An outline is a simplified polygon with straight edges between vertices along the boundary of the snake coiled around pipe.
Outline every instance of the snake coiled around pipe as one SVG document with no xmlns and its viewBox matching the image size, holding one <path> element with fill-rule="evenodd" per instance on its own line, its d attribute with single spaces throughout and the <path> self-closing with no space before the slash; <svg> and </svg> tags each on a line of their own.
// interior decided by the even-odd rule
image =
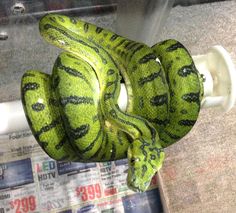
<svg viewBox="0 0 236 213">
<path fill-rule="evenodd" d="M 35 70 L 29 70 L 23 75 L 21 89 L 22 101 L 26 116 L 32 131 L 36 139 L 45 152 L 53 159 L 62 161 L 95 162 L 116 160 L 128 157 L 129 166 L 127 181 L 130 188 L 136 191 L 145 191 L 150 184 L 152 176 L 161 168 L 164 158 L 163 149 L 179 140 L 187 134 L 195 123 L 199 113 L 201 100 L 203 96 L 203 90 L 202 81 L 190 55 L 184 46 L 176 40 L 167 40 L 150 47 L 142 43 L 129 40 L 112 32 L 82 21 L 78 19 L 56 14 L 48 14 L 40 20 L 39 27 L 42 36 L 47 42 L 64 50 L 57 58 L 51 75 Z M 117 103 L 120 87 L 121 75 L 124 79 L 129 98 L 126 112 L 121 111 Z"/>
</svg>

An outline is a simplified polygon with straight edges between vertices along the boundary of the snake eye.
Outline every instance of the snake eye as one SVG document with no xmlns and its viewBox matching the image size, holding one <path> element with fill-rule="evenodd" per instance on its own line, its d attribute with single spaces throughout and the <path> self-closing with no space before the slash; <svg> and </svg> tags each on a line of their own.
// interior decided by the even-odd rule
<svg viewBox="0 0 236 213">
<path fill-rule="evenodd" d="M 133 156 L 130 160 L 130 162 L 132 165 L 136 162 L 140 160 L 139 159 L 134 157 Z"/>
</svg>

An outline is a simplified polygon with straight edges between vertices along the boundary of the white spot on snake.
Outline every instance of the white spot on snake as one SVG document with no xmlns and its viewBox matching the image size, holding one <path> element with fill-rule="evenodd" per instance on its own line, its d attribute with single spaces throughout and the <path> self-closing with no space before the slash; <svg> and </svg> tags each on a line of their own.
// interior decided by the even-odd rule
<svg viewBox="0 0 236 213">
<path fill-rule="evenodd" d="M 112 127 L 112 124 L 107 120 L 105 120 L 105 126 L 109 128 L 110 127 Z"/>
<path fill-rule="evenodd" d="M 58 40 L 58 41 L 61 45 L 65 45 L 65 41 L 62 40 Z"/>
<path fill-rule="evenodd" d="M 161 63 L 159 59 L 160 58 L 156 58 L 156 61 L 159 63 Z"/>
<path fill-rule="evenodd" d="M 42 98 L 39 98 L 37 102 L 40 103 L 42 103 L 43 105 L 44 101 Z"/>
</svg>

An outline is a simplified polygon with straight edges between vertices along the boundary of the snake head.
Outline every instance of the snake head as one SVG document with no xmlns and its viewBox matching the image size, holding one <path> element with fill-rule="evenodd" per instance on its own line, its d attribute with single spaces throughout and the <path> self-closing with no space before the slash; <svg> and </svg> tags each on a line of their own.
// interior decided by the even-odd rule
<svg viewBox="0 0 236 213">
<path fill-rule="evenodd" d="M 127 179 L 128 187 L 134 191 L 138 192 L 142 192 L 146 191 L 149 186 L 151 182 L 152 178 L 155 174 L 161 167 L 164 159 L 164 153 L 162 148 L 153 147 L 145 146 L 145 141 L 142 139 L 135 139 L 128 149 L 128 162 L 129 166 Z"/>
</svg>

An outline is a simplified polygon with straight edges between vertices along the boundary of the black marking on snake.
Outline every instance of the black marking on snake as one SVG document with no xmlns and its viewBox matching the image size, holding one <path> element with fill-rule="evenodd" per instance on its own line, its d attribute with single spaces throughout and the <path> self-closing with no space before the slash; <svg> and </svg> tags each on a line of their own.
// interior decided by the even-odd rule
<svg viewBox="0 0 236 213">
<path fill-rule="evenodd" d="M 141 149 L 144 156 L 145 156 L 144 161 L 147 161 L 148 155 L 147 150 L 146 152 L 145 147 L 149 147 L 150 145 L 150 144 L 146 142 L 143 138 L 140 138 L 140 142 L 143 144 L 140 146 L 140 150 Z"/>
<path fill-rule="evenodd" d="M 170 46 L 166 49 L 167 52 L 171 52 L 176 50 L 180 48 L 180 49 L 184 49 L 185 51 L 185 48 L 181 43 L 177 42 L 176 43 Z"/>
<path fill-rule="evenodd" d="M 44 110 L 45 107 L 46 106 L 42 103 L 36 102 L 38 103 L 32 104 L 31 108 L 32 106 L 33 111 L 39 112 Z"/>
<path fill-rule="evenodd" d="M 109 69 L 107 72 L 108 75 L 112 75 L 116 72 L 112 69 Z"/>
<path fill-rule="evenodd" d="M 142 109 L 143 109 L 144 105 L 144 101 L 142 96 L 140 97 L 139 98 L 139 108 Z"/>
<path fill-rule="evenodd" d="M 110 81 L 112 82 L 107 82 L 106 87 L 109 87 L 116 83 L 118 81 Z"/>
<path fill-rule="evenodd" d="M 142 177 L 144 177 L 144 176 L 147 171 L 148 170 L 146 165 L 143 164 L 142 167 Z"/>
<path fill-rule="evenodd" d="M 114 105 L 116 106 L 116 108 L 120 113 L 125 114 L 126 117 L 129 117 L 134 118 L 143 122 L 144 122 L 144 123 L 149 130 L 152 136 L 152 140 L 153 144 L 155 143 L 156 133 L 156 132 L 155 128 L 151 127 L 147 121 L 148 120 L 141 118 L 143 117 L 138 117 L 134 115 L 128 114 L 126 114 L 122 111 L 120 109 L 118 105 L 119 104 Z M 137 129 L 138 129 L 139 132 L 142 132 L 136 125 L 130 122 L 126 123 L 128 124 L 129 124 Z M 115 111 L 112 113 L 115 114 L 117 113 L 114 113 Z M 112 111 L 111 109 L 110 113 Z M 121 121 L 123 120 L 121 119 L 120 119 Z M 125 123 L 127 122 L 123 121 Z M 116 118 L 118 117 L 113 117 Z"/>
<path fill-rule="evenodd" d="M 140 128 L 139 130 L 139 127 L 132 123 L 128 121 L 122 119 L 117 116 L 116 111 L 112 109 L 113 110 L 110 110 L 109 114 L 114 118 L 119 120 L 123 123 L 127 124 L 135 128 L 140 132 L 142 132 Z"/>
<path fill-rule="evenodd" d="M 104 65 L 108 64 L 107 63 L 107 60 L 103 57 L 100 55 L 101 58 Z"/>
<path fill-rule="evenodd" d="M 171 89 L 170 90 L 170 97 L 174 97 L 175 96 L 175 92 Z"/>
<path fill-rule="evenodd" d="M 105 138 L 105 143 L 104 147 L 108 147 L 109 142 L 108 137 L 108 135 L 106 131 Z M 104 157 L 106 157 L 106 150 L 101 157 L 101 159 L 103 159 L 108 160 Z M 104 138 L 103 139 L 104 141 Z"/>
<path fill-rule="evenodd" d="M 177 140 L 181 139 L 181 137 L 177 135 L 173 134 L 168 131 L 163 129 L 162 131 L 168 135 L 171 139 Z"/>
<path fill-rule="evenodd" d="M 94 105 L 94 101 L 93 98 L 89 97 L 81 96 L 70 96 L 66 97 L 61 97 L 59 101 L 60 101 L 61 106 L 65 107 L 68 104 L 72 104 L 76 105 L 83 104 L 87 104 Z"/>
<path fill-rule="evenodd" d="M 111 161 L 115 160 L 116 154 L 116 147 L 114 143 L 114 141 L 112 141 L 112 149 L 111 153 L 110 160 Z"/>
<path fill-rule="evenodd" d="M 80 59 L 74 55 L 73 55 L 70 53 L 71 54 L 67 53 L 66 52 L 66 56 L 73 59 L 78 60 Z M 77 61 L 73 63 L 75 63 L 75 64 L 79 65 L 81 64 Z"/>
<path fill-rule="evenodd" d="M 156 156 L 152 154 L 151 155 L 150 159 L 152 160 L 156 160 Z M 151 150 L 150 149 L 150 151 L 151 151 Z"/>
<path fill-rule="evenodd" d="M 24 106 L 26 104 L 25 101 L 25 95 L 27 91 L 36 90 L 41 86 L 37 83 L 35 82 L 31 82 L 24 84 L 24 85 L 21 91 L 22 102 Z"/>
<path fill-rule="evenodd" d="M 148 118 L 146 119 L 153 123 L 155 123 L 159 125 L 164 126 L 168 125 L 170 123 L 170 119 L 166 119 L 162 120 L 158 118 L 152 118 L 154 119 L 150 118 Z"/>
<path fill-rule="evenodd" d="M 157 44 L 159 46 L 165 45 L 170 42 L 169 38 L 168 40 L 165 40 Z M 154 46 L 156 46 L 155 44 Z"/>
<path fill-rule="evenodd" d="M 168 104 L 168 94 L 166 93 L 162 95 L 157 95 L 151 98 L 150 101 L 151 105 L 156 106 L 160 106 L 166 104 Z"/>
<path fill-rule="evenodd" d="M 45 24 L 44 27 L 45 30 L 51 29 L 50 28 L 55 30 L 61 33 L 68 38 L 83 45 L 92 49 L 102 58 L 101 56 L 98 48 L 90 45 L 85 42 L 82 40 L 75 38 L 72 36 L 67 32 L 62 29 L 59 28 L 49 24 Z"/>
<path fill-rule="evenodd" d="M 126 45 L 125 44 L 124 48 L 129 49 L 129 47 L 135 43 L 137 42 L 132 41 L 128 41 Z"/>
<path fill-rule="evenodd" d="M 117 34 L 113 34 L 110 39 L 110 41 L 112 41 L 116 40 L 119 36 Z"/>
<path fill-rule="evenodd" d="M 179 125 L 184 126 L 193 126 L 196 122 L 196 120 L 191 120 L 187 119 L 185 120 L 180 120 L 178 123 Z"/>
<path fill-rule="evenodd" d="M 182 114 L 187 114 L 189 112 L 185 109 L 183 109 L 179 112 Z"/>
<path fill-rule="evenodd" d="M 51 88 L 55 90 L 58 86 L 60 82 L 60 77 L 58 75 L 54 75 L 53 77 L 52 84 L 51 86 L 53 87 Z"/>
<path fill-rule="evenodd" d="M 40 130 L 35 133 L 35 137 L 37 138 L 41 137 L 39 136 L 44 133 L 49 131 L 54 128 L 58 125 L 61 124 L 61 119 L 59 118 L 57 118 L 53 120 L 52 121 L 50 124 L 43 126 Z"/>
<path fill-rule="evenodd" d="M 197 71 L 193 63 L 190 65 L 188 65 L 181 67 L 182 68 L 178 70 L 178 75 L 182 77 L 188 77 L 188 75 L 193 74 L 197 74 Z"/>
<path fill-rule="evenodd" d="M 42 149 L 46 151 L 45 149 L 47 148 L 48 144 L 48 142 L 37 140 L 38 144 L 39 142 L 40 147 L 44 148 Z"/>
<path fill-rule="evenodd" d="M 123 44 L 126 40 L 127 39 L 122 39 L 113 49 L 115 50 L 116 49 Z"/>
<path fill-rule="evenodd" d="M 34 82 L 31 82 L 24 84 L 22 91 L 23 93 L 23 97 L 27 91 L 33 90 L 37 90 L 40 86 L 38 83 Z"/>
<path fill-rule="evenodd" d="M 130 50 L 132 50 L 135 46 L 139 44 L 138 42 L 134 42 L 134 43 L 125 49 Z"/>
<path fill-rule="evenodd" d="M 139 158 L 131 157 L 130 159 L 130 163 L 132 166 L 136 163 L 134 162 L 141 160 Z"/>
<path fill-rule="evenodd" d="M 70 75 L 72 75 L 72 76 L 80 78 L 84 80 L 90 88 L 91 89 L 92 89 L 93 91 L 92 86 L 85 76 L 79 71 L 76 69 L 69 67 L 66 66 L 62 64 L 61 59 L 59 56 L 56 61 L 57 66 L 60 70 L 61 69 Z"/>
<path fill-rule="evenodd" d="M 70 138 L 72 138 L 72 140 L 76 140 L 81 138 L 85 136 L 87 134 L 88 134 L 90 127 L 90 125 L 88 124 L 84 124 L 76 128 L 75 129 L 70 127 L 69 130 L 70 134 Z"/>
<path fill-rule="evenodd" d="M 121 137 L 122 132 L 120 131 L 118 131 L 117 134 L 118 141 L 121 146 L 125 145 L 124 144 Z"/>
<path fill-rule="evenodd" d="M 98 39 L 100 40 L 98 41 L 100 44 L 104 42 L 104 38 L 100 38 L 102 39 Z"/>
<path fill-rule="evenodd" d="M 130 58 L 131 57 L 134 55 L 136 54 L 134 53 L 136 53 L 144 48 L 145 45 L 142 44 L 140 45 L 136 48 L 135 48 L 131 54 Z"/>
<path fill-rule="evenodd" d="M 171 113 L 175 113 L 176 111 L 176 107 L 174 106 L 170 106 L 169 112 Z"/>
<path fill-rule="evenodd" d="M 116 74 L 116 78 L 112 83 L 113 86 L 114 84 L 114 89 L 112 93 L 106 93 L 104 96 L 104 101 L 108 100 L 108 99 L 116 97 L 115 96 L 115 92 L 116 92 L 119 79 L 119 74 Z M 108 86 L 107 84 L 106 86 Z"/>
<path fill-rule="evenodd" d="M 173 86 L 175 86 L 176 88 L 177 83 L 176 79 L 173 79 Z"/>
<path fill-rule="evenodd" d="M 93 123 L 94 123 L 99 120 L 99 115 L 97 113 L 94 117 L 93 115 L 92 121 L 93 119 Z"/>
<path fill-rule="evenodd" d="M 107 142 L 103 139 L 106 137 L 106 133 L 105 135 L 104 132 L 101 132 L 101 135 L 103 133 L 100 147 L 98 149 L 94 154 L 94 155 L 91 156 L 90 159 L 98 161 L 97 160 L 97 159 L 100 153 L 104 151 L 104 147 L 107 147 L 104 145 L 103 147 L 104 142 Z"/>
<path fill-rule="evenodd" d="M 58 150 L 63 147 L 63 145 L 67 142 L 67 138 L 65 134 L 64 136 L 60 141 L 55 147 L 56 150 Z"/>
<path fill-rule="evenodd" d="M 161 72 L 161 69 L 160 71 L 152 73 L 149 75 L 145 77 L 141 77 L 138 82 L 139 86 L 143 86 L 145 84 L 149 82 L 151 82 L 160 76 Z"/>
<path fill-rule="evenodd" d="M 73 17 L 70 17 L 70 22 L 73 24 L 77 24 L 77 20 Z"/>
<path fill-rule="evenodd" d="M 52 22 L 56 23 L 56 18 L 54 17 L 49 17 L 49 18 Z"/>
<path fill-rule="evenodd" d="M 108 34 L 109 33 L 103 33 L 103 37 L 106 38 Z"/>
<path fill-rule="evenodd" d="M 189 102 L 190 103 L 194 102 L 198 104 L 199 106 L 200 102 L 200 97 L 198 96 L 200 96 L 199 92 L 195 93 L 191 92 L 193 93 L 188 93 L 183 95 L 182 98 L 183 100 Z"/>
<path fill-rule="evenodd" d="M 56 39 L 56 37 L 52 35 L 49 35 L 50 40 L 51 40 L 55 41 Z"/>
<path fill-rule="evenodd" d="M 112 93 L 105 93 L 104 96 L 104 101 L 106 101 L 112 98 L 114 98 L 114 94 Z"/>
<path fill-rule="evenodd" d="M 49 98 L 49 102 L 48 100 L 49 104 L 50 105 L 54 106 L 59 107 L 59 103 L 58 100 L 57 100 L 53 98 Z"/>
<path fill-rule="evenodd" d="M 29 77 L 35 77 L 35 74 L 26 72 L 26 73 L 23 74 L 22 78 Z"/>
<path fill-rule="evenodd" d="M 96 138 L 89 144 L 89 147 L 88 145 L 85 149 L 79 150 L 82 152 L 80 153 L 85 153 L 91 150 L 94 146 L 94 145 L 100 136 L 102 132 L 102 130 L 100 127 L 100 131 L 99 129 L 97 136 L 96 134 Z"/>
<path fill-rule="evenodd" d="M 139 64 L 143 64 L 149 62 L 151 60 L 155 60 L 156 59 L 156 55 L 153 53 L 148 53 L 148 54 L 144 56 L 140 59 L 139 60 Z"/>
<path fill-rule="evenodd" d="M 160 55 L 156 53 L 154 53 L 158 56 L 157 57 L 162 64 L 163 62 L 163 57 Z"/>
<path fill-rule="evenodd" d="M 167 71 L 168 73 L 171 68 L 173 64 L 173 60 L 172 60 L 168 62 L 165 69 L 166 73 Z"/>
<path fill-rule="evenodd" d="M 108 52 L 103 48 L 97 44 L 93 44 L 95 45 L 95 47 L 90 45 L 83 41 L 79 39 L 75 38 L 69 34 L 65 31 L 57 27 L 53 26 L 49 24 L 45 24 L 47 25 L 44 25 L 44 29 L 47 30 L 50 28 L 51 28 L 61 33 L 66 36 L 66 37 L 83 45 L 92 49 L 99 55 L 102 60 L 103 63 L 107 62 L 105 58 L 103 57 L 98 48 L 99 47 L 105 52 L 108 57 L 113 63 L 118 70 L 119 70 L 117 64 Z M 91 42 L 93 43 L 92 40 Z"/>
<path fill-rule="evenodd" d="M 102 28 L 98 27 L 96 29 L 96 33 L 98 34 L 102 32 L 104 30 Z"/>
<path fill-rule="evenodd" d="M 131 72 L 135 72 L 137 70 L 138 66 L 135 64 L 132 68 Z"/>
<path fill-rule="evenodd" d="M 84 32 L 87 33 L 89 28 L 89 27 L 88 23 L 85 23 L 84 26 Z"/>
<path fill-rule="evenodd" d="M 58 19 L 62 22 L 64 23 L 65 22 L 64 18 L 63 18 L 60 16 L 58 16 Z"/>
<path fill-rule="evenodd" d="M 149 148 L 149 149 L 151 152 L 156 151 L 158 158 L 160 158 L 161 151 L 162 152 L 164 152 L 164 149 L 162 148 L 153 147 L 155 148 L 150 147 L 152 148 Z M 151 157 L 152 157 L 152 156 L 151 155 Z M 156 159 L 156 156 L 155 157 Z M 154 159 L 153 158 L 153 160 L 154 160 Z"/>
</svg>

